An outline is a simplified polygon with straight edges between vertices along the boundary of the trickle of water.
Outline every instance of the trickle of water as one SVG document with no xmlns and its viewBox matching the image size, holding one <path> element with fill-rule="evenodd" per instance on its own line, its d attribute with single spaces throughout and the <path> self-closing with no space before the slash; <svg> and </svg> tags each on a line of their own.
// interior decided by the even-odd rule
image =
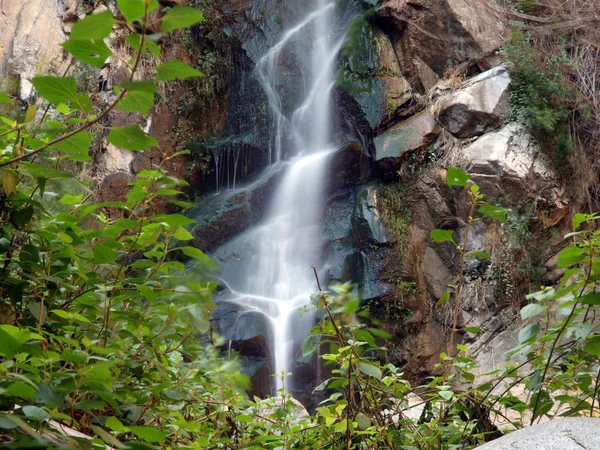
<svg viewBox="0 0 600 450">
<path fill-rule="evenodd" d="M 286 31 L 282 37 L 257 64 L 257 74 L 267 95 L 273 118 L 274 139 L 270 157 L 276 163 L 283 157 L 282 146 L 285 137 L 293 137 L 297 146 L 297 156 L 292 159 L 275 194 L 267 216 L 262 223 L 239 236 L 219 250 L 223 268 L 222 280 L 228 289 L 219 301 L 235 303 L 245 310 L 261 313 L 271 328 L 272 340 L 271 344 L 276 374 L 292 371 L 294 356 L 292 352 L 294 342 L 304 338 L 313 324 L 315 318 L 305 315 L 300 317 L 298 309 L 310 302 L 310 294 L 318 290 L 311 265 L 320 263 L 322 248 L 322 220 L 324 180 L 328 158 L 331 153 L 331 95 L 336 57 L 343 43 L 343 36 L 332 36 L 335 0 L 317 0 L 314 11 L 294 27 Z M 277 87 L 281 81 L 278 64 L 283 52 L 290 43 L 300 37 L 309 44 L 310 61 L 305 80 L 307 88 L 300 106 L 289 117 L 285 115 Z M 281 381 L 276 377 L 276 388 L 282 387 Z M 290 389 L 290 381 L 285 381 L 286 390 Z"/>
</svg>

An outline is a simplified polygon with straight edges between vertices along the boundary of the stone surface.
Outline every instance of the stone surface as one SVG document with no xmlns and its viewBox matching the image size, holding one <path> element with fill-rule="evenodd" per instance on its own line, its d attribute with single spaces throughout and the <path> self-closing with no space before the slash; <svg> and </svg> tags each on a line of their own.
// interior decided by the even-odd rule
<svg viewBox="0 0 600 450">
<path fill-rule="evenodd" d="M 432 115 L 428 111 L 424 111 L 394 126 L 379 136 L 375 138 L 375 145 L 376 149 L 375 160 L 378 161 L 391 158 L 397 159 L 407 152 L 424 149 L 431 145 L 437 138 L 441 129 Z"/>
<path fill-rule="evenodd" d="M 119 172 L 124 172 L 129 173 L 131 164 L 134 156 L 133 152 L 123 149 L 117 147 L 112 144 L 108 144 L 104 153 L 105 169 L 107 174 Z"/>
<path fill-rule="evenodd" d="M 135 179 L 131 174 L 123 172 L 119 172 L 106 176 L 98 189 L 98 193 L 99 201 L 103 202 L 114 201 L 121 201 L 125 200 L 127 192 L 129 191 L 129 184 L 135 181 Z"/>
<path fill-rule="evenodd" d="M 440 99 L 437 108 L 437 118 L 441 125 L 454 135 L 460 138 L 466 138 L 483 134 L 487 128 L 497 125 L 508 112 L 509 100 L 508 88 L 510 83 L 510 78 L 506 67 L 501 66 L 483 73 L 467 81 L 459 90 Z"/>
<path fill-rule="evenodd" d="M 60 44 L 67 39 L 63 31 L 62 15 L 68 10 L 77 6 L 78 0 L 0 0 L 0 78 L 14 78 L 25 79 L 31 77 L 41 69 L 45 73 L 58 71 L 67 59 Z M 25 89 L 20 93 L 26 98 L 30 95 L 31 89 Z"/>
<path fill-rule="evenodd" d="M 544 202 L 549 206 L 564 210 L 566 206 L 563 184 L 554 170 L 550 161 L 541 153 L 539 148 L 527 132 L 524 127 L 516 123 L 510 123 L 498 131 L 486 134 L 464 149 L 461 156 L 465 161 L 465 168 L 488 196 L 494 197 L 509 196 L 514 199 L 532 198 Z"/>
<path fill-rule="evenodd" d="M 377 5 L 372 1 L 373 6 L 378 6 L 378 14 L 386 28 L 396 29 L 401 38 L 396 40 L 396 53 L 404 53 L 404 57 L 409 60 L 418 57 L 440 77 L 446 70 L 463 62 L 480 58 L 490 53 L 502 45 L 505 28 L 498 3 L 494 0 L 489 2 L 462 0 L 384 0 Z"/>
<path fill-rule="evenodd" d="M 477 450 L 593 450 L 600 448 L 600 418 L 562 418 L 519 430 L 477 448 Z"/>
</svg>

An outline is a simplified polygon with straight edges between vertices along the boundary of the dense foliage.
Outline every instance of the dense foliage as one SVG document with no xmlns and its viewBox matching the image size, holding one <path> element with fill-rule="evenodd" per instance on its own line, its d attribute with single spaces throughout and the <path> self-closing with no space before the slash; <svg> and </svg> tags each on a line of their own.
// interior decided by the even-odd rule
<svg viewBox="0 0 600 450">
<path fill-rule="evenodd" d="M 446 182 L 467 197 L 470 209 L 464 242 L 457 242 L 453 230 L 433 230 L 430 238 L 457 251 L 461 266 L 459 280 L 438 304 L 450 303 L 454 312 L 451 336 L 436 373 L 424 386 L 410 386 L 399 368 L 384 361 L 386 333 L 364 325 L 362 308 L 350 285 L 342 285 L 314 295 L 312 304 L 323 312 L 323 320 L 314 328 L 301 349 L 306 357 L 318 351 L 332 375 L 316 389 L 329 394 L 312 416 L 302 415 L 287 394 L 263 400 L 246 397 L 247 379 L 236 370 L 235 362 L 221 357 L 219 337 L 212 335 L 208 318 L 214 284 L 199 280 L 198 273 L 214 264 L 199 250 L 185 243 L 193 239 L 186 227 L 193 222 L 183 214 L 156 213 L 157 202 L 170 202 L 183 209 L 186 205 L 176 199 L 184 182 L 164 173 L 159 166 L 139 173 L 124 201 L 95 204 L 87 186 L 63 170 L 89 158 L 88 151 L 94 132 L 103 128 L 103 120 L 112 109 L 147 113 L 153 104 L 156 82 L 202 75 L 196 70 L 176 61 L 158 64 L 156 80 L 140 80 L 135 76 L 141 57 L 161 58 L 159 45 L 145 33 L 153 23 L 157 0 L 117 0 L 124 21 L 106 12 L 90 16 L 75 26 L 65 48 L 81 61 L 99 68 L 112 51 L 103 43 L 115 26 L 140 30 L 127 38 L 132 52 L 130 80 L 115 88 L 112 104 L 100 111 L 70 77 L 38 76 L 31 80 L 42 100 L 43 112 L 32 106 L 22 118 L 18 110 L 0 118 L 1 184 L 0 253 L 3 259 L 0 286 L 0 442 L 3 446 L 29 448 L 214 448 L 248 449 L 283 448 L 372 449 L 376 448 L 467 449 L 500 435 L 498 426 L 514 429 L 556 415 L 596 415 L 600 412 L 598 358 L 600 354 L 600 332 L 595 315 L 600 301 L 596 285 L 600 278 L 600 231 L 594 230 L 598 214 L 575 215 L 568 245 L 559 254 L 558 265 L 566 271 L 560 285 L 531 295 L 521 314 L 524 325 L 506 367 L 486 375 L 483 384 L 467 347 L 456 343 L 460 334 L 482 332 L 478 328 L 457 329 L 464 269 L 469 258 L 489 258 L 485 252 L 473 252 L 467 247 L 469 230 L 477 220 L 505 221 L 505 210 L 487 203 L 467 173 L 450 167 Z M 138 126 L 110 127 L 107 140 L 121 148 L 140 152 L 158 143 Z M 194 8 L 174 6 L 160 20 L 163 34 L 199 22 L 202 15 Z M 523 386 L 528 396 L 516 396 L 511 389 Z M 185 264 L 191 257 L 199 267 L 187 271 Z M 14 100 L 0 93 L 0 102 L 10 106 Z"/>
</svg>

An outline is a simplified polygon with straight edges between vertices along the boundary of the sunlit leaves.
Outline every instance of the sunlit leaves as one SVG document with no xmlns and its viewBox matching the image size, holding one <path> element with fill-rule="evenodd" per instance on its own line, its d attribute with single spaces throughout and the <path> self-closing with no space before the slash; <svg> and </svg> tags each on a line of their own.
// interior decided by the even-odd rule
<svg viewBox="0 0 600 450">
<path fill-rule="evenodd" d="M 203 77 L 204 75 L 199 71 L 193 68 L 186 64 L 179 61 L 170 61 L 157 66 L 157 80 L 162 81 L 170 81 L 178 79 L 185 79 L 193 77 Z"/>
<path fill-rule="evenodd" d="M 454 230 L 446 230 L 436 229 L 431 231 L 430 236 L 433 242 L 435 243 L 450 242 L 454 242 L 453 237 Z"/>
<path fill-rule="evenodd" d="M 75 23 L 70 34 L 70 39 L 75 40 L 101 40 L 109 36 L 112 31 L 113 26 L 115 22 L 110 11 L 107 10 L 99 13 L 90 15 Z"/>
<path fill-rule="evenodd" d="M 156 9 L 159 6 L 157 0 L 117 0 L 117 4 L 121 12 L 128 22 L 133 22 L 144 17 L 146 10 L 146 5 L 148 5 L 147 13 L 149 13 Z"/>
<path fill-rule="evenodd" d="M 453 167 L 449 167 L 447 171 L 446 178 L 448 186 L 456 186 L 467 187 L 467 184 L 470 177 L 467 173 L 462 170 Z"/>
<path fill-rule="evenodd" d="M 147 150 L 149 147 L 159 145 L 156 139 L 146 135 L 137 124 L 132 126 L 120 127 L 112 127 L 106 140 L 117 147 L 133 151 Z"/>
<path fill-rule="evenodd" d="M 203 20 L 203 13 L 194 8 L 183 6 L 174 6 L 163 16 L 162 21 L 161 30 L 164 32 L 168 32 L 176 29 L 189 27 L 189 26 L 197 24 Z"/>
<path fill-rule="evenodd" d="M 127 82 L 122 84 L 121 88 L 126 89 L 126 94 L 117 104 L 116 109 L 131 112 L 139 112 L 146 115 L 152 107 L 154 102 L 154 94 L 156 91 L 156 85 L 150 81 L 142 81 L 140 82 Z"/>
<path fill-rule="evenodd" d="M 35 77 L 30 80 L 33 85 L 40 96 L 44 97 L 47 101 L 56 106 L 61 103 L 68 102 L 77 102 L 78 98 L 77 93 L 77 89 L 75 79 L 71 77 L 60 78 L 55 76 L 44 76 L 40 77 Z"/>
<path fill-rule="evenodd" d="M 66 158 L 73 161 L 81 162 L 91 160 L 91 158 L 88 153 L 93 136 L 91 133 L 83 132 L 79 132 L 68 138 L 54 144 L 54 147 L 64 153 Z"/>
<path fill-rule="evenodd" d="M 586 257 L 584 250 L 578 247 L 571 246 L 564 249 L 559 253 L 558 258 L 557 265 L 562 268 L 567 268 L 580 263 L 584 261 Z"/>
<path fill-rule="evenodd" d="M 5 94 L 1 92 L 0 93 L 0 103 L 5 103 L 12 104 L 14 103 L 12 99 Z"/>
<path fill-rule="evenodd" d="M 105 64 L 108 58 L 113 55 L 109 47 L 105 44 L 103 40 L 91 41 L 93 40 L 77 40 L 71 39 L 61 44 L 69 53 L 82 62 L 101 69 Z"/>
</svg>

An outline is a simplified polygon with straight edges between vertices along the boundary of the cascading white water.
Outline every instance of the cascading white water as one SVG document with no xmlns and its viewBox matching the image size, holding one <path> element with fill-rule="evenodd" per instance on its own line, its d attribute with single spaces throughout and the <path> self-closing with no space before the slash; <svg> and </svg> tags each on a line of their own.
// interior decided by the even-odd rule
<svg viewBox="0 0 600 450">
<path fill-rule="evenodd" d="M 335 2 L 331 0 L 317 0 L 314 11 L 296 26 L 288 30 L 257 64 L 257 73 L 267 95 L 273 118 L 274 138 L 268 157 L 275 163 L 283 159 L 283 142 L 295 142 L 296 154 L 286 166 L 283 178 L 277 189 L 268 214 L 262 224 L 249 230 L 226 246 L 233 250 L 227 250 L 230 263 L 224 265 L 223 281 L 228 288 L 225 301 L 239 305 L 245 310 L 262 313 L 271 327 L 272 349 L 276 373 L 289 372 L 293 358 L 291 353 L 294 340 L 306 336 L 313 323 L 311 317 L 301 317 L 297 310 L 310 302 L 310 294 L 318 289 L 311 266 L 318 263 L 321 257 L 322 227 L 320 216 L 323 209 L 323 195 L 324 179 L 331 141 L 331 94 L 336 56 L 343 43 L 343 38 L 332 36 L 333 13 Z M 305 74 L 306 89 L 303 102 L 293 113 L 286 115 L 278 91 L 280 80 L 279 58 L 288 45 L 300 36 L 308 46 L 310 54 L 310 72 Z M 281 380 L 277 378 L 276 387 L 282 388 Z M 286 389 L 291 388 L 286 380 Z"/>
</svg>

